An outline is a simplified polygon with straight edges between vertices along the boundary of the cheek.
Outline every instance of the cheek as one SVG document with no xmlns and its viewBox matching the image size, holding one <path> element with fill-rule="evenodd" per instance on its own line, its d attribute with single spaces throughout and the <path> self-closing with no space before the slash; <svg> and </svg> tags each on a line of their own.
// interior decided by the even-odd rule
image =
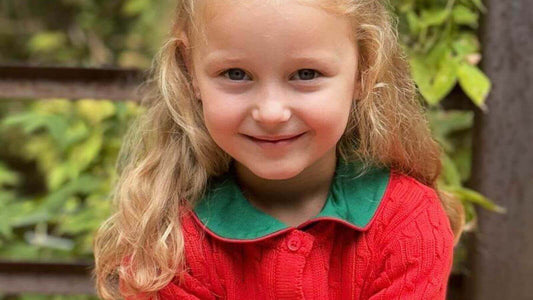
<svg viewBox="0 0 533 300">
<path fill-rule="evenodd" d="M 352 98 L 351 96 L 345 93 L 334 93 L 330 92 L 314 97 L 307 102 L 305 123 L 315 131 L 317 135 L 326 135 L 332 138 L 340 138 L 345 129 L 350 111 Z"/>
<path fill-rule="evenodd" d="M 202 100 L 203 111 L 206 127 L 211 135 L 217 143 L 222 142 L 221 138 L 238 132 L 242 117 L 242 110 L 236 102 L 221 96 L 210 97 L 206 95 Z"/>
</svg>

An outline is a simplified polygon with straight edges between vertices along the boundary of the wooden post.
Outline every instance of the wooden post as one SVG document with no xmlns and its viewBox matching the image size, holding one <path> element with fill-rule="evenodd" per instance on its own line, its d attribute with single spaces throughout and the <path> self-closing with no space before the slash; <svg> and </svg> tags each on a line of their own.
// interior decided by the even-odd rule
<svg viewBox="0 0 533 300">
<path fill-rule="evenodd" d="M 471 273 L 466 279 L 466 299 L 510 299 L 517 300 L 533 299 L 533 16 L 533 0 L 486 0 L 487 12 L 483 17 L 481 35 L 483 51 L 482 69 L 486 72 L 493 82 L 493 89 L 487 102 L 488 114 L 476 112 L 474 132 L 474 156 L 471 186 L 507 209 L 507 213 L 503 215 L 477 208 L 479 219 L 479 228 L 470 245 L 468 264 Z"/>
</svg>

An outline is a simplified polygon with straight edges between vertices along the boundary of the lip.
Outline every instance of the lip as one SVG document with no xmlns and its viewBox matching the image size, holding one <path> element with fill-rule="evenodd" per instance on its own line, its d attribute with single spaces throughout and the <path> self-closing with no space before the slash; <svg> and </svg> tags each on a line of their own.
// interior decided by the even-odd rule
<svg viewBox="0 0 533 300">
<path fill-rule="evenodd" d="M 254 140 L 257 140 L 263 142 L 270 142 L 274 143 L 276 142 L 287 141 L 293 139 L 295 139 L 300 136 L 304 134 L 305 133 L 302 133 L 298 134 L 289 135 L 269 136 L 252 136 L 246 135 L 249 137 Z"/>
<path fill-rule="evenodd" d="M 302 136 L 305 136 L 306 132 L 304 132 L 299 134 L 293 135 L 266 136 L 254 136 L 244 135 L 247 139 L 264 150 L 267 151 L 275 151 L 275 152 L 288 150 L 288 146 L 289 147 L 294 144 L 300 140 Z"/>
</svg>

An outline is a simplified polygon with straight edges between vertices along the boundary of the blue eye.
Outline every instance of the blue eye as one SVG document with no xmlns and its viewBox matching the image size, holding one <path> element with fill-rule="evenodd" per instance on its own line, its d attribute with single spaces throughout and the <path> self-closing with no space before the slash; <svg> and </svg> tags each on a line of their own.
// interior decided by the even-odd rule
<svg viewBox="0 0 533 300">
<path fill-rule="evenodd" d="M 223 75 L 227 78 L 231 80 L 238 81 L 243 80 L 245 76 L 247 76 L 245 72 L 241 69 L 236 68 L 232 68 L 225 71 L 221 74 Z"/>
<path fill-rule="evenodd" d="M 300 80 L 311 80 L 317 77 L 319 76 L 314 77 L 316 76 L 314 75 L 318 75 L 320 74 L 316 71 L 312 69 L 300 69 L 302 70 L 298 70 L 296 74 L 300 77 Z"/>
</svg>

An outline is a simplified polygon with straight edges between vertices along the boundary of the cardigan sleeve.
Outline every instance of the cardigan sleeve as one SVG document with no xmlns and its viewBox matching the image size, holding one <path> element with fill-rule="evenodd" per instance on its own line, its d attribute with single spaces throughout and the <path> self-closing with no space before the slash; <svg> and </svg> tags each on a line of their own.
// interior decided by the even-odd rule
<svg viewBox="0 0 533 300">
<path fill-rule="evenodd" d="M 186 272 L 183 283 L 179 285 L 174 281 L 172 282 L 159 292 L 159 294 L 162 300 L 172 300 L 176 299 L 193 300 L 207 300 L 216 299 L 215 295 L 205 286 L 197 279 L 190 275 Z"/>
<path fill-rule="evenodd" d="M 409 216 L 388 235 L 381 252 L 378 265 L 374 272 L 375 276 L 369 287 L 368 300 L 389 299 L 417 299 L 444 300 L 446 296 L 448 279 L 453 263 L 453 235 L 448 218 L 435 192 L 432 189 L 420 203 L 424 203 L 412 210 L 413 214 Z"/>
<path fill-rule="evenodd" d="M 199 281 L 188 273 L 185 273 L 184 280 L 179 285 L 176 278 L 161 290 L 157 292 L 160 300 L 173 300 L 177 299 L 190 300 L 213 300 L 217 299 L 213 293 Z M 136 294 L 138 295 L 128 296 L 123 299 L 127 300 L 153 300 L 148 298 L 142 294 Z"/>
<path fill-rule="evenodd" d="M 188 272 L 183 272 L 183 279 L 180 283 L 177 276 L 172 279 L 165 287 L 157 292 L 160 300 L 173 300 L 177 299 L 192 300 L 208 300 L 217 299 L 213 293 L 199 280 L 193 276 Z M 126 289 L 124 285 L 124 279 L 119 276 L 118 286 L 121 296 L 126 300 L 154 300 L 148 297 L 144 292 L 126 296 Z M 127 267 L 130 263 L 130 257 L 126 256 L 122 261 L 123 266 Z M 131 272 L 131 268 L 130 270 L 127 272 Z"/>
</svg>

